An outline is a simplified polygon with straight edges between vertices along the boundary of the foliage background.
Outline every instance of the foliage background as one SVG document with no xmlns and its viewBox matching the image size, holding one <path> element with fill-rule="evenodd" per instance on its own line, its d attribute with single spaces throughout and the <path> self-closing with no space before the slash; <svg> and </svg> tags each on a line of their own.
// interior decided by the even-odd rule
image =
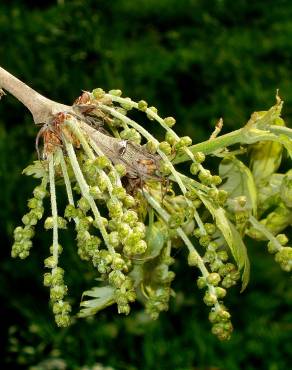
<svg viewBox="0 0 292 370">
<path fill-rule="evenodd" d="M 104 88 L 121 88 L 125 94 L 137 99 L 144 99 L 157 106 L 162 115 L 174 115 L 178 120 L 177 133 L 192 136 L 194 143 L 208 137 L 216 120 L 224 116 L 224 132 L 238 128 L 246 122 L 251 112 L 266 109 L 273 104 L 276 87 L 285 101 L 284 117 L 291 128 L 292 113 L 292 2 L 283 0 L 236 0 L 148 0 L 22 1 L 0 1 L 0 64 L 49 98 L 69 104 L 80 94 L 81 89 Z M 179 370 L 204 369 L 260 369 L 277 370 L 289 368 L 292 358 L 289 352 L 292 336 L 291 312 L 292 302 L 291 280 L 277 266 L 261 244 L 249 244 L 252 266 L 251 285 L 241 296 L 235 289 L 226 302 L 234 313 L 235 332 L 230 343 L 220 343 L 210 334 L 206 308 L 202 305 L 202 298 L 195 285 L 195 273 L 186 269 L 182 251 L 177 256 L 180 261 L 175 265 L 177 298 L 172 302 L 170 312 L 162 314 L 158 321 L 150 323 L 138 304 L 130 318 L 118 317 L 114 309 L 100 314 L 93 320 L 79 321 L 67 330 L 60 330 L 55 327 L 47 306 L 48 292 L 42 285 L 42 259 L 46 256 L 49 240 L 45 234 L 37 236 L 31 257 L 26 262 L 11 260 L 10 255 L 13 228 L 19 223 L 34 184 L 33 180 L 21 176 L 21 170 L 35 158 L 34 141 L 37 130 L 32 123 L 30 115 L 14 98 L 8 96 L 0 103 L 0 171 L 1 283 L 0 287 L 1 347 L 3 351 L 0 360 L 7 369 L 90 369 L 96 362 L 119 370 L 147 369 L 175 369 Z M 74 241 L 64 235 L 65 252 L 62 260 L 72 295 L 78 297 L 83 289 L 91 286 L 94 273 L 86 268 L 74 254 Z"/>
</svg>

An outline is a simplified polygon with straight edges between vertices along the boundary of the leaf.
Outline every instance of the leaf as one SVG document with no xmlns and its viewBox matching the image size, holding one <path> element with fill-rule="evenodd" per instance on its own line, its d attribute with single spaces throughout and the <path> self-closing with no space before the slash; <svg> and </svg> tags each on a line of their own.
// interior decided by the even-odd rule
<svg viewBox="0 0 292 370">
<path fill-rule="evenodd" d="M 226 181 L 221 185 L 220 189 L 223 189 L 229 193 L 229 198 L 235 198 L 239 196 L 245 196 L 247 201 L 246 209 L 252 210 L 252 212 L 255 216 L 257 209 L 257 191 L 253 177 L 249 168 L 240 161 L 234 157 L 224 158 L 221 162 L 219 168 L 219 174 L 222 179 Z"/>
<path fill-rule="evenodd" d="M 102 287 L 95 287 L 88 291 L 84 292 L 82 297 L 86 296 L 96 298 L 84 301 L 79 304 L 83 307 L 78 314 L 78 317 L 85 317 L 92 316 L 97 313 L 97 312 L 114 303 L 114 288 L 110 286 L 106 286 Z"/>
<path fill-rule="evenodd" d="M 245 289 L 248 283 L 249 279 L 250 264 L 247 253 L 246 248 L 239 233 L 236 229 L 234 225 L 229 221 L 223 208 L 216 205 L 212 202 L 206 197 L 199 192 L 198 194 L 200 198 L 215 220 L 217 226 L 221 231 L 230 250 L 238 266 L 239 270 L 243 269 L 242 278 L 242 287 L 241 292 Z"/>
<path fill-rule="evenodd" d="M 24 174 L 28 176 L 32 176 L 35 178 L 41 178 L 47 175 L 47 171 L 44 165 L 41 161 L 34 161 L 33 164 L 30 165 L 25 168 L 22 172 Z"/>
<path fill-rule="evenodd" d="M 256 184 L 259 184 L 268 179 L 271 175 L 277 171 L 280 165 L 282 157 L 283 147 L 281 143 L 273 141 L 267 141 L 263 142 L 259 142 L 250 146 L 250 165 Z"/>
<path fill-rule="evenodd" d="M 167 235 L 165 229 L 161 223 L 158 222 L 153 224 L 149 228 L 148 226 L 146 234 L 147 250 L 143 256 L 141 258 L 153 259 L 159 255 L 165 243 Z"/>
<path fill-rule="evenodd" d="M 280 99 L 278 95 L 276 95 L 276 104 L 273 106 L 267 111 L 254 112 L 251 116 L 245 127 L 248 128 L 252 126 L 259 129 L 268 129 L 268 126 L 277 124 L 277 119 L 279 119 L 283 105 L 283 101 Z"/>
<path fill-rule="evenodd" d="M 233 224 L 229 221 L 230 229 L 231 229 L 233 242 L 236 246 L 234 249 L 237 255 L 235 259 L 238 265 L 240 270 L 244 269 L 243 270 L 241 278 L 242 280 L 242 285 L 241 292 L 243 292 L 248 284 L 250 276 L 250 264 L 248 256 L 246 247 L 239 233 Z"/>
</svg>

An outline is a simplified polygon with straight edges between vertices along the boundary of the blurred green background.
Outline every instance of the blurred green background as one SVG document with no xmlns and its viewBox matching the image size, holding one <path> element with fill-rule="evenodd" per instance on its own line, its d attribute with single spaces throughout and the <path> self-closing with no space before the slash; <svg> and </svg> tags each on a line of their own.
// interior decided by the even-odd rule
<svg viewBox="0 0 292 370">
<path fill-rule="evenodd" d="M 216 120 L 224 116 L 224 132 L 236 129 L 245 123 L 253 111 L 267 109 L 273 104 L 276 88 L 285 101 L 284 116 L 289 126 L 292 118 L 292 2 L 288 0 L 260 0 L 256 1 L 238 0 L 128 0 L 14 1 L 0 1 L 0 65 L 28 83 L 38 91 L 54 100 L 70 104 L 82 91 L 98 87 L 106 89 L 119 88 L 134 99 L 144 99 L 157 107 L 163 116 L 172 115 L 177 118 L 177 133 L 192 136 L 194 143 L 209 137 Z M 0 288 L 1 346 L 0 369 L 74 369 L 99 369 L 111 367 L 118 370 L 155 369 L 195 370 L 252 369 L 278 370 L 291 368 L 292 308 L 291 278 L 281 271 L 266 252 L 264 245 L 249 243 L 252 268 L 251 284 L 242 295 L 234 288 L 225 301 L 233 314 L 235 331 L 230 342 L 221 344 L 211 334 L 207 318 L 208 312 L 195 285 L 195 272 L 186 267 L 183 251 L 177 255 L 175 288 L 178 297 L 172 300 L 170 311 L 162 314 L 158 321 L 150 322 L 137 304 L 129 317 L 119 317 L 114 309 L 109 309 L 92 320 L 79 320 L 68 330 L 56 329 L 48 306 L 48 290 L 42 286 L 43 260 L 48 254 L 49 235 L 37 235 L 30 258 L 24 262 L 10 259 L 13 228 L 19 224 L 35 182 L 21 175 L 21 170 L 36 158 L 34 143 L 37 131 L 28 112 L 12 96 L 6 96 L 0 103 L 0 174 L 1 280 Z M 63 242 L 66 246 L 62 261 L 72 297 L 77 297 L 93 284 L 94 273 L 76 257 L 73 238 L 63 235 Z M 73 305 L 78 308 L 78 299 L 74 298 Z"/>
</svg>

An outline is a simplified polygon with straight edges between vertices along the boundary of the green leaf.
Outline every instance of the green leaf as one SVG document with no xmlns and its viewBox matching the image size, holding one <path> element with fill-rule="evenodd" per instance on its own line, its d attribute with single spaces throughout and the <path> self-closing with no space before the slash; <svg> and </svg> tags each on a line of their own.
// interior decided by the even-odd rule
<svg viewBox="0 0 292 370">
<path fill-rule="evenodd" d="M 165 243 L 167 235 L 164 225 L 158 222 L 156 222 L 149 227 L 147 228 L 146 237 L 147 246 L 147 250 L 143 256 L 141 257 L 143 258 L 152 259 L 158 256 L 160 253 Z"/>
<path fill-rule="evenodd" d="M 250 154 L 250 165 L 256 184 L 259 184 L 266 180 L 268 180 L 271 175 L 277 171 L 281 163 L 283 147 L 281 143 L 277 142 L 269 141 L 264 141 L 266 142 L 261 142 L 251 145 Z"/>
<path fill-rule="evenodd" d="M 92 316 L 97 313 L 97 312 L 114 303 L 114 288 L 110 286 L 105 286 L 103 287 L 95 287 L 88 291 L 84 292 L 82 297 L 86 296 L 91 297 L 96 299 L 84 300 L 79 305 L 83 307 L 78 314 L 78 317 L 85 317 Z"/>
<path fill-rule="evenodd" d="M 283 101 L 278 97 L 280 96 L 276 95 L 276 104 L 273 106 L 267 111 L 254 112 L 251 116 L 245 127 L 247 128 L 252 127 L 253 127 L 264 130 L 268 128 L 271 124 L 272 125 L 278 124 L 278 120 L 280 117 L 281 112 L 283 105 Z"/>
<path fill-rule="evenodd" d="M 236 255 L 235 259 L 238 265 L 240 270 L 244 269 L 243 270 L 241 278 L 242 278 L 242 285 L 241 292 L 243 292 L 248 284 L 250 276 L 250 264 L 248 256 L 246 247 L 239 233 L 233 224 L 229 221 L 229 225 L 232 233 L 233 244 L 237 246 L 234 249 Z"/>
<path fill-rule="evenodd" d="M 30 165 L 25 168 L 22 172 L 24 174 L 28 176 L 32 176 L 36 178 L 41 178 L 47 175 L 47 170 L 42 161 L 34 161 L 33 164 Z"/>
<path fill-rule="evenodd" d="M 249 278 L 250 265 L 247 253 L 246 248 L 239 233 L 236 229 L 234 225 L 229 221 L 223 208 L 218 206 L 212 202 L 206 197 L 199 192 L 198 193 L 200 198 L 215 220 L 217 226 L 221 231 L 230 250 L 238 266 L 239 270 L 243 269 L 242 278 L 242 287 L 241 291 L 243 291 L 248 284 Z"/>
<path fill-rule="evenodd" d="M 257 191 L 253 177 L 249 168 L 236 158 L 231 156 L 230 158 L 224 158 L 221 162 L 219 168 L 219 175 L 225 182 L 221 185 L 220 189 L 223 189 L 228 192 L 230 198 L 235 198 L 239 196 L 245 196 L 247 201 L 246 208 L 248 210 L 252 210 L 252 212 L 255 216 L 257 209 Z"/>
</svg>

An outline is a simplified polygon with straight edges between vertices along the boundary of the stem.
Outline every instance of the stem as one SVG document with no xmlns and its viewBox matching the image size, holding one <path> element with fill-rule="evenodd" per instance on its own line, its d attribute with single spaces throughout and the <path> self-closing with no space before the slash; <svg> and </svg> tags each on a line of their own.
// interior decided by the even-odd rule
<svg viewBox="0 0 292 370">
<path fill-rule="evenodd" d="M 69 204 L 74 206 L 74 201 L 73 194 L 71 186 L 71 184 L 68 173 L 67 168 L 62 150 L 59 151 L 60 161 L 61 167 L 64 180 Z"/>
<path fill-rule="evenodd" d="M 51 155 L 49 161 L 49 177 L 50 191 L 51 205 L 53 224 L 53 255 L 57 267 L 58 261 L 58 219 L 57 204 L 56 197 L 55 180 L 54 161 L 54 157 L 55 156 Z M 55 266 L 52 270 L 53 275 L 56 270 Z"/>
<path fill-rule="evenodd" d="M 278 250 L 282 249 L 282 246 L 273 234 L 263 225 L 253 216 L 251 216 L 250 215 L 249 220 L 251 224 L 255 229 L 259 231 L 270 241 L 276 246 Z"/>
<path fill-rule="evenodd" d="M 233 131 L 229 133 L 210 140 L 210 139 L 200 143 L 193 145 L 188 148 L 192 153 L 198 152 L 202 152 L 205 154 L 210 154 L 217 151 L 229 146 L 240 143 L 243 144 L 251 144 L 262 141 L 276 141 L 278 140 L 277 136 L 281 135 L 285 135 L 292 139 L 292 129 L 287 127 L 280 127 L 276 125 L 272 125 L 267 129 L 270 131 L 259 130 L 261 129 L 247 129 L 246 127 Z M 176 164 L 184 162 L 188 160 L 187 156 L 184 152 L 175 158 L 172 162 Z M 248 135 L 249 131 L 252 134 Z"/>
<path fill-rule="evenodd" d="M 83 196 L 89 203 L 96 221 L 105 243 L 110 252 L 114 252 L 114 248 L 108 244 L 108 235 L 104 225 L 101 219 L 101 216 L 96 205 L 94 200 L 89 193 L 89 187 L 85 180 L 81 170 L 73 147 L 70 143 L 65 140 L 65 144 L 66 148 L 72 167 L 75 176 L 78 183 L 80 187 L 81 192 Z"/>
<path fill-rule="evenodd" d="M 0 87 L 6 90 L 10 93 L 15 97 L 28 108 L 33 116 L 34 121 L 36 124 L 41 123 L 45 123 L 49 122 L 53 115 L 59 112 L 71 110 L 71 107 L 58 103 L 46 98 L 34 90 L 14 76 L 1 67 L 0 68 Z"/>
</svg>

